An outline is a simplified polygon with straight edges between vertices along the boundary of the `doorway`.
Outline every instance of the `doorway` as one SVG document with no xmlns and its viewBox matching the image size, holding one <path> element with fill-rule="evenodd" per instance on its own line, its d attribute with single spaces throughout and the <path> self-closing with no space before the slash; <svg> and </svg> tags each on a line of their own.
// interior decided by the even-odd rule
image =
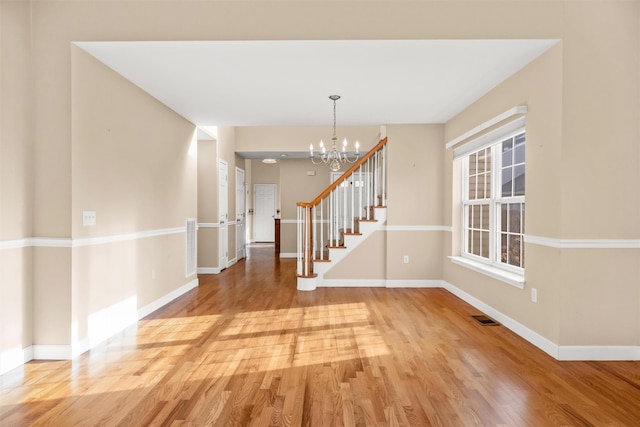
<svg viewBox="0 0 640 427">
<path fill-rule="evenodd" d="M 277 184 L 254 184 L 254 222 L 253 231 L 254 235 L 253 242 L 275 242 L 275 229 L 274 220 L 276 212 L 276 204 Z"/>
<path fill-rule="evenodd" d="M 218 235 L 219 245 L 219 269 L 222 270 L 228 266 L 228 187 L 228 165 L 224 160 L 219 160 L 218 180 L 219 184 L 219 198 L 218 202 L 219 210 L 219 231 Z"/>
<path fill-rule="evenodd" d="M 246 226 L 245 203 L 246 193 L 245 170 L 236 167 L 235 185 L 236 191 L 236 256 L 237 260 L 245 258 L 246 254 L 245 245 L 246 247 Z"/>
</svg>

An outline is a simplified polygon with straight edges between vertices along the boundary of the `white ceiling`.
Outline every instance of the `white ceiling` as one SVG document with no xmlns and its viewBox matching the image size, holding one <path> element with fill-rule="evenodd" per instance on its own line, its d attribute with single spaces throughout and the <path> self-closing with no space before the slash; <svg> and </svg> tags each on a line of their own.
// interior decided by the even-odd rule
<svg viewBox="0 0 640 427">
<path fill-rule="evenodd" d="M 378 125 L 400 123 L 444 123 L 555 44 L 556 40 L 369 40 L 365 41 L 187 41 L 151 42 L 75 42 L 78 46 L 196 125 L 201 126 L 315 126 L 332 124 L 332 102 L 327 96 L 334 94 L 343 96 L 337 103 L 337 125 Z"/>
</svg>

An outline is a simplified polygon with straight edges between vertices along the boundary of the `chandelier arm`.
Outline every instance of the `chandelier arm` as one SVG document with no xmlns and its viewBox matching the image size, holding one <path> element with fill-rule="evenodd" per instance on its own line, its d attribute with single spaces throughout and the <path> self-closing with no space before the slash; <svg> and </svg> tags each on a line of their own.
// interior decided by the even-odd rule
<svg viewBox="0 0 640 427">
<path fill-rule="evenodd" d="M 316 162 L 316 158 L 315 156 L 311 157 L 310 155 L 310 159 L 314 165 L 318 165 L 323 163 L 327 163 L 327 161 L 323 158 L 321 157 L 317 160 L 320 160 Z"/>
<path fill-rule="evenodd" d="M 356 162 L 359 158 L 359 156 L 357 156 L 351 159 L 345 155 L 344 160 L 347 162 L 351 164 Z"/>
</svg>

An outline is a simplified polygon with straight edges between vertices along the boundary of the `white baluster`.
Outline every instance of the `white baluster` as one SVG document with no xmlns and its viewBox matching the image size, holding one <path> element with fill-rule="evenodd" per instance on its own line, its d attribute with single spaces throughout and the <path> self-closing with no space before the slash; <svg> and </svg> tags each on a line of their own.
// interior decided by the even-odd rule
<svg viewBox="0 0 640 427">
<path fill-rule="evenodd" d="M 359 174 L 359 219 L 362 220 L 362 201 L 363 203 L 362 195 L 362 191 L 364 186 L 364 182 L 362 179 L 362 165 L 358 168 Z"/>
<path fill-rule="evenodd" d="M 347 232 L 347 193 L 346 188 L 347 182 L 346 180 L 341 183 L 343 195 L 343 232 Z"/>
<path fill-rule="evenodd" d="M 373 193 L 374 201 L 374 206 L 377 206 L 378 186 L 378 150 L 374 155 L 374 189 Z"/>
<path fill-rule="evenodd" d="M 382 205 L 386 207 L 386 145 L 383 145 L 382 150 Z"/>
<path fill-rule="evenodd" d="M 370 220 L 371 194 L 371 182 L 369 182 L 367 186 L 367 203 L 366 207 L 367 215 L 367 220 Z M 371 167 L 370 160 L 372 159 L 368 158 L 366 163 L 367 167 L 367 176 L 370 177 L 371 175 Z M 367 181 L 371 181 L 370 179 Z"/>
<path fill-rule="evenodd" d="M 319 244 L 320 255 L 320 259 L 323 260 L 324 252 L 323 221 L 323 199 L 321 199 L 320 202 L 320 234 L 319 238 L 320 246 Z"/>
<path fill-rule="evenodd" d="M 355 209 L 354 211 L 355 206 L 354 202 L 355 194 L 355 189 L 354 185 L 355 181 L 355 173 L 350 174 L 350 182 L 351 202 L 351 212 L 350 221 L 351 229 L 352 233 L 355 232 L 354 224 L 355 218 Z"/>
<path fill-rule="evenodd" d="M 297 273 L 298 275 L 302 274 L 302 223 L 301 219 L 302 215 L 301 214 L 302 209 L 299 205 L 297 208 Z"/>
<path fill-rule="evenodd" d="M 333 241 L 333 193 L 332 191 L 329 195 L 329 209 L 328 213 L 329 227 L 329 246 L 334 246 Z"/>
</svg>

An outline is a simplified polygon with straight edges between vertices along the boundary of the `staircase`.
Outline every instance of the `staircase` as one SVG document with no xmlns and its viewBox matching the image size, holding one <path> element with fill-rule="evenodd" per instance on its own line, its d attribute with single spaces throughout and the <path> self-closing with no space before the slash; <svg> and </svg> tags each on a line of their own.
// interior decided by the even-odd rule
<svg viewBox="0 0 640 427">
<path fill-rule="evenodd" d="M 374 232 L 386 223 L 386 148 L 387 138 L 384 138 L 371 150 L 358 160 L 341 176 L 311 202 L 297 202 L 297 289 L 302 290 L 315 290 L 317 286 L 324 286 L 324 276 L 356 247 L 363 242 Z"/>
</svg>

